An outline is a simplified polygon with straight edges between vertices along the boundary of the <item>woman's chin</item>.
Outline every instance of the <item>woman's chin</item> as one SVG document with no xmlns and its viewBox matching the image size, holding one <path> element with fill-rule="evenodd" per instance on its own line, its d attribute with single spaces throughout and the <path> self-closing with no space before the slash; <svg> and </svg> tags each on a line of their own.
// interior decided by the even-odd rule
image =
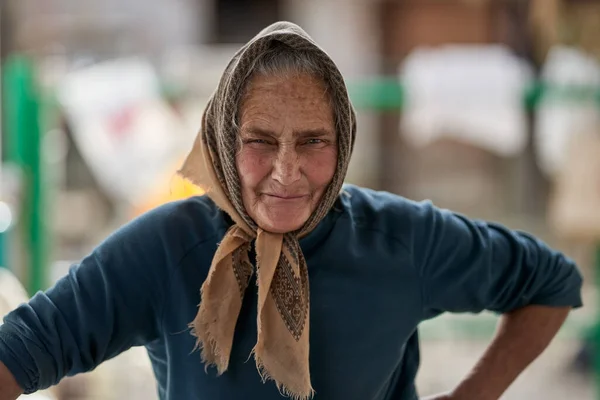
<svg viewBox="0 0 600 400">
<path fill-rule="evenodd" d="M 307 219 L 307 217 L 301 216 L 281 216 L 275 217 L 263 216 L 265 217 L 258 218 L 257 225 L 264 230 L 269 232 L 282 234 L 292 232 L 298 230 L 303 226 Z"/>
</svg>

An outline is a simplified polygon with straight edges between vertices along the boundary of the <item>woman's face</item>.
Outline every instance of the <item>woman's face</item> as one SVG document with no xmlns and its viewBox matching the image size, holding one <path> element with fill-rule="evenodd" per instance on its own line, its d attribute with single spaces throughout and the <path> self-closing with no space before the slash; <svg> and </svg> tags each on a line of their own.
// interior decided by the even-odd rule
<svg viewBox="0 0 600 400">
<path fill-rule="evenodd" d="M 242 191 L 243 203 L 248 214 L 262 229 L 276 233 L 284 233 L 300 229 L 315 209 L 335 173 L 337 162 L 337 137 L 330 97 L 321 81 L 307 74 L 299 74 L 277 77 L 254 76 L 242 101 L 239 115 L 241 144 L 236 160 Z"/>
</svg>

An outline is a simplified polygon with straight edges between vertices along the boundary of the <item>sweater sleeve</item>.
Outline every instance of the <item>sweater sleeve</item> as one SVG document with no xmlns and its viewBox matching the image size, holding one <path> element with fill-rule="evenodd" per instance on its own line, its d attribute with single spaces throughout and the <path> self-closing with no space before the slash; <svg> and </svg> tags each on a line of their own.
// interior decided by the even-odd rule
<svg viewBox="0 0 600 400">
<path fill-rule="evenodd" d="M 549 248 L 545 243 L 526 233 L 510 230 L 498 224 L 472 220 L 446 210 L 437 209 L 430 203 L 422 203 L 418 208 L 413 240 L 413 258 L 422 275 L 422 290 L 425 318 L 429 318 L 444 312 L 470 312 L 475 313 L 485 310 L 502 313 L 528 305 L 565 306 L 582 307 L 581 295 L 582 277 L 575 264 L 562 254 Z"/>
<path fill-rule="evenodd" d="M 164 228 L 162 221 L 168 218 L 168 208 L 164 208 L 145 215 L 120 229 L 106 240 L 78 264 L 71 268 L 68 274 L 47 291 L 35 294 L 29 301 L 7 315 L 0 327 L 0 359 L 12 373 L 21 387 L 28 393 L 43 389 L 58 383 L 63 377 L 87 371 L 133 346 L 146 344 L 159 336 L 158 322 L 167 278 L 167 265 L 173 258 L 167 245 L 168 232 Z"/>
</svg>

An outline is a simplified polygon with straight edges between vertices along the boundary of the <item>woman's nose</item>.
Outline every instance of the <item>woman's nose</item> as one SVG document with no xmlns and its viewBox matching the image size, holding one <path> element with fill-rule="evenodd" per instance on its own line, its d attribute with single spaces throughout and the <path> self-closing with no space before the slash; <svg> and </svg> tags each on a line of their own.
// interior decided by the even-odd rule
<svg viewBox="0 0 600 400">
<path fill-rule="evenodd" d="M 288 186 L 296 182 L 301 179 L 300 164 L 300 159 L 298 153 L 292 148 L 282 146 L 279 151 L 273 165 L 272 178 L 281 184 L 281 185 Z"/>
</svg>

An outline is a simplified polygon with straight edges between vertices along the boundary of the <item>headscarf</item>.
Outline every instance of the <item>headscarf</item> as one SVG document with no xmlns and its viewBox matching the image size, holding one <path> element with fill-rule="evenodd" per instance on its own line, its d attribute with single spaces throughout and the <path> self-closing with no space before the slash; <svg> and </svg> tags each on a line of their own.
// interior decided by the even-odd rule
<svg viewBox="0 0 600 400">
<path fill-rule="evenodd" d="M 309 285 L 307 265 L 297 239 L 313 230 L 331 209 L 341 190 L 354 144 L 356 128 L 355 116 L 342 75 L 330 57 L 298 26 L 287 22 L 278 22 L 266 28 L 238 51 L 228 65 L 204 112 L 201 129 L 188 156 L 179 172 L 184 177 L 205 189 L 216 205 L 230 216 L 234 223 L 224 236 L 216 251 L 206 279 L 201 288 L 201 300 L 197 316 L 190 324 L 203 360 L 208 365 L 215 365 L 220 375 L 227 370 L 237 320 L 241 309 L 242 299 L 253 273 L 256 272 L 258 289 L 257 342 L 253 350 L 257 368 L 263 380 L 273 379 L 281 392 L 295 399 L 307 399 L 313 395 L 309 367 Z M 250 217 L 244 207 L 236 161 L 239 139 L 235 119 L 240 103 L 240 98 L 256 60 L 268 51 L 274 42 L 281 42 L 294 50 L 310 53 L 325 73 L 325 82 L 335 103 L 338 153 L 337 167 L 333 177 L 315 210 L 300 230 L 284 234 L 271 233 L 260 228 Z M 249 249 L 255 240 L 256 270 L 249 259 Z"/>
</svg>

